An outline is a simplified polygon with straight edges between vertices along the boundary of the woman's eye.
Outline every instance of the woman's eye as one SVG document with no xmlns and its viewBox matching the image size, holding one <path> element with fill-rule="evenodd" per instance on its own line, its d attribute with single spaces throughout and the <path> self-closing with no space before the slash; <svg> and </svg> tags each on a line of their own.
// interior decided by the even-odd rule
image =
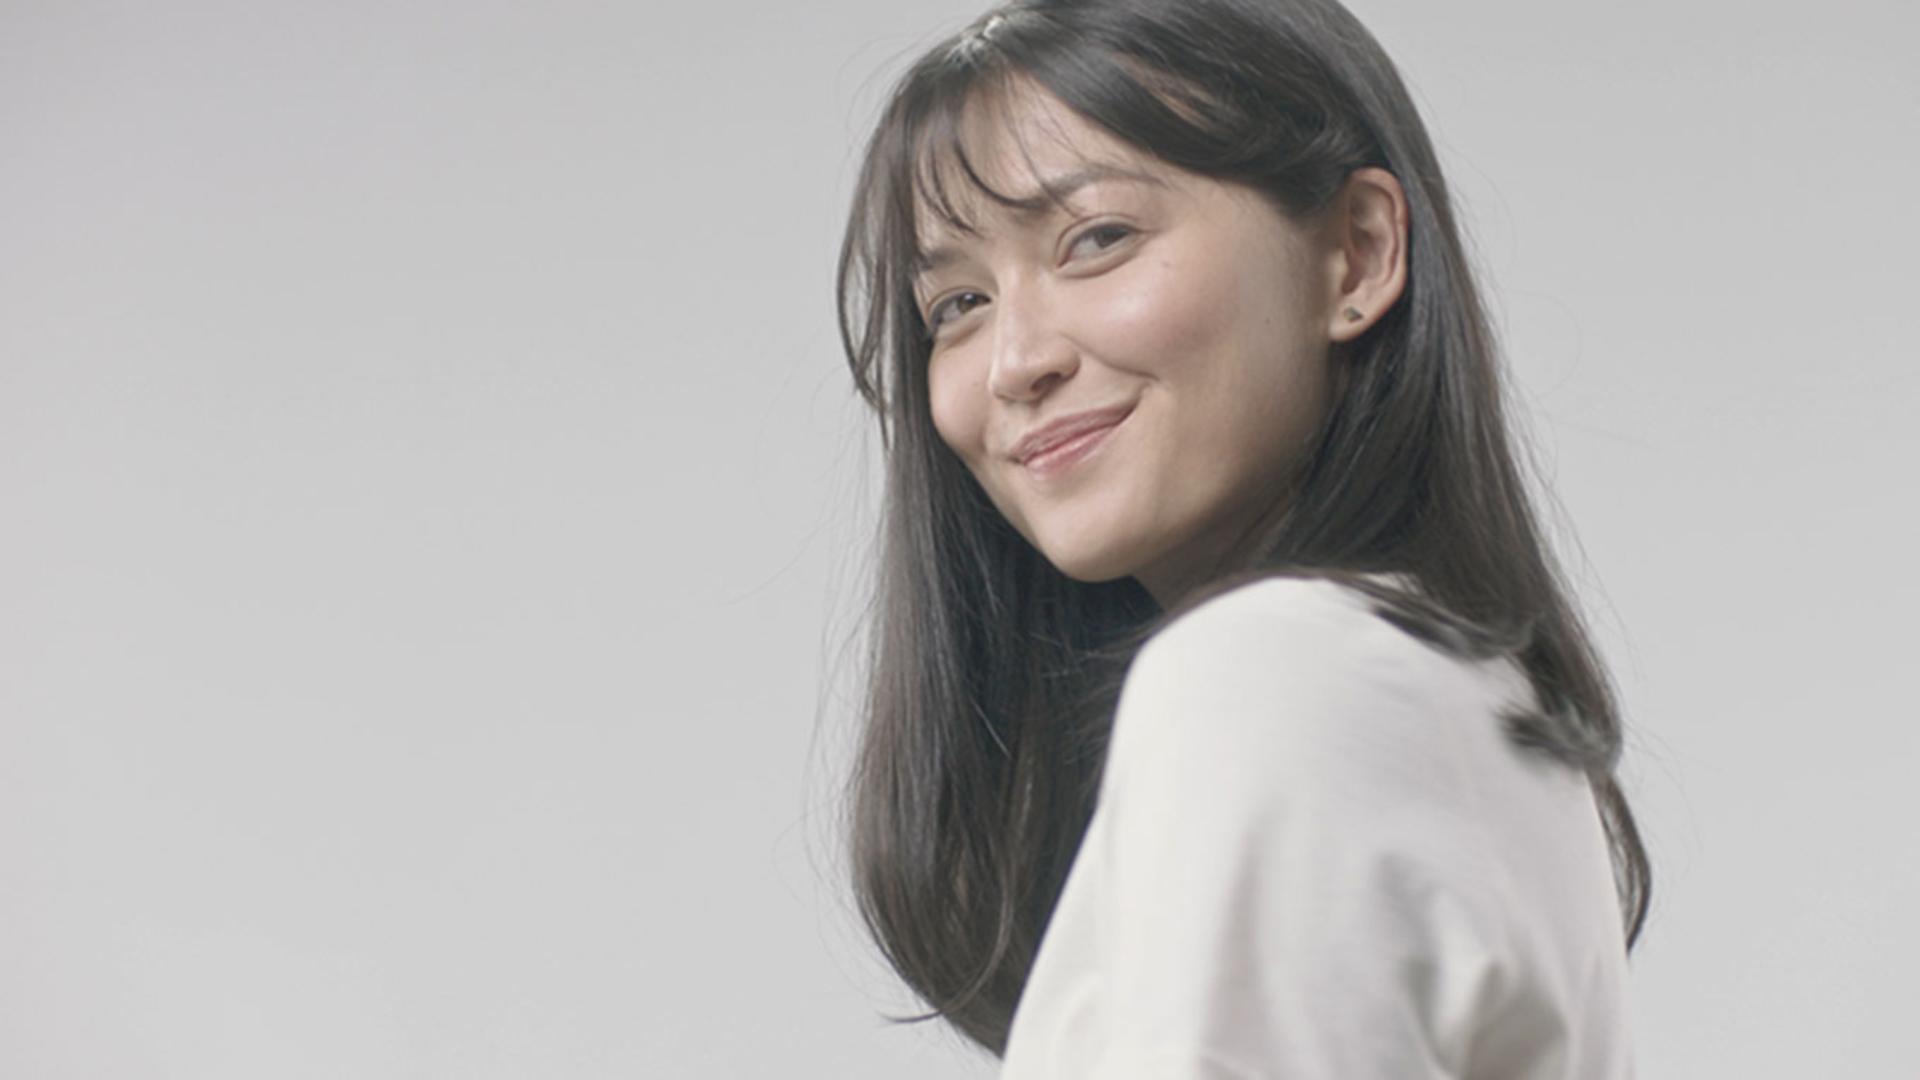
<svg viewBox="0 0 1920 1080">
<path fill-rule="evenodd" d="M 1077 249 L 1083 242 L 1093 238 L 1105 236 L 1113 239 L 1108 243 L 1095 245 L 1097 251 L 1109 250 L 1134 232 L 1130 227 L 1117 223 L 1105 223 L 1091 228 L 1076 238 L 1073 247 Z"/>
<path fill-rule="evenodd" d="M 937 304 L 929 311 L 927 319 L 932 333 L 937 331 L 944 321 L 941 317 L 942 313 L 959 301 L 968 298 L 980 298 L 980 294 L 972 292 L 961 292 Z"/>
<path fill-rule="evenodd" d="M 1089 240 L 1095 240 L 1095 254 L 1109 250 L 1136 232 L 1131 227 L 1117 223 L 1105 223 L 1089 229 L 1076 238 L 1072 247 L 1076 249 Z M 930 308 L 925 320 L 930 336 L 937 334 L 940 328 L 947 320 L 943 318 L 943 314 L 960 302 L 970 299 L 977 301 L 985 300 L 980 294 L 975 292 L 960 292 Z M 966 314 L 966 310 L 954 308 L 955 317 Z M 1098 238 L 1105 238 L 1107 242 L 1099 243 Z"/>
</svg>

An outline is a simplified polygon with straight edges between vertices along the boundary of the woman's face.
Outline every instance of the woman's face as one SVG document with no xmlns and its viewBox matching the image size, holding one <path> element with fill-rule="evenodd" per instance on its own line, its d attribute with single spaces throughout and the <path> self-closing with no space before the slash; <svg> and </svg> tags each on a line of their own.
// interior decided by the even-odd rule
<svg viewBox="0 0 1920 1080">
<path fill-rule="evenodd" d="M 995 191 L 1037 195 L 1037 176 L 1062 177 L 1095 164 L 1137 172 L 1096 178 L 1068 194 L 1066 212 L 1045 203 L 1031 217 L 999 205 L 956 178 L 946 188 L 981 237 L 953 231 L 923 204 L 918 218 L 923 250 L 946 249 L 952 258 L 933 260 L 916 285 L 917 303 L 934 336 L 928 377 L 934 426 L 1013 526 L 1066 576 L 1089 583 L 1133 575 L 1164 607 L 1282 508 L 1329 401 L 1329 358 L 1342 264 L 1316 234 L 1292 223 L 1251 190 L 1184 172 L 1132 149 L 1082 119 L 1044 90 L 1030 88 L 1013 111 L 1032 169 L 1004 128 L 989 128 L 991 112 L 970 108 L 962 129 L 971 161 Z M 1022 459 L 1023 439 L 1086 413 L 1098 429 L 1048 454 Z"/>
</svg>

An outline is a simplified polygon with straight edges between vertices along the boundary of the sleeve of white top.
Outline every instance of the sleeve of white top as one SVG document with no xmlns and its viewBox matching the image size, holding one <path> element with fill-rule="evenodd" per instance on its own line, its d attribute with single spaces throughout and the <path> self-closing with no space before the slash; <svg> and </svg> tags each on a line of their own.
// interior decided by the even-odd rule
<svg viewBox="0 0 1920 1080">
<path fill-rule="evenodd" d="M 1476 1025 L 1499 1007 L 1513 980 L 1512 958 L 1504 940 L 1502 879 L 1476 815 L 1482 814 L 1457 737 L 1460 723 L 1481 723 L 1465 668 L 1366 610 L 1354 595 L 1323 581 L 1269 581 L 1217 597 L 1164 629 L 1137 655 L 1118 704 L 1101 800 L 1109 819 L 1101 852 L 1105 886 L 1099 916 L 1109 1027 L 1086 1076 L 1109 1080 L 1417 1080 L 1463 1076 Z"/>
</svg>

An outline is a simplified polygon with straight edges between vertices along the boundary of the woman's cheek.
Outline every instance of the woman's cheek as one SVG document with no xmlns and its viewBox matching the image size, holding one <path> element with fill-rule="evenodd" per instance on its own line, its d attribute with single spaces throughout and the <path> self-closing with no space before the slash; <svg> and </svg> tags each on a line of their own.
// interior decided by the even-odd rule
<svg viewBox="0 0 1920 1080">
<path fill-rule="evenodd" d="M 959 356 L 950 354 L 932 360 L 928 375 L 930 412 L 938 436 L 967 463 L 974 464 L 981 458 L 984 421 L 983 401 L 978 400 L 985 387 L 980 379 L 970 377 Z"/>
<path fill-rule="evenodd" d="M 1219 286 L 1205 272 L 1187 268 L 1174 258 L 1163 257 L 1144 261 L 1110 292 L 1100 324 L 1104 329 L 1103 338 L 1115 347 L 1102 353 L 1143 374 L 1152 375 L 1202 352 L 1208 339 L 1210 316 L 1218 301 L 1209 299 L 1209 291 Z"/>
</svg>

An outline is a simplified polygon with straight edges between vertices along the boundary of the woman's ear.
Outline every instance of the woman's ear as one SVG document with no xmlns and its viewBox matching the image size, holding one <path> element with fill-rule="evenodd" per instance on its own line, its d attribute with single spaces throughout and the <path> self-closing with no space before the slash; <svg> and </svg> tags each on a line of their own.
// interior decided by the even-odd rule
<svg viewBox="0 0 1920 1080">
<path fill-rule="evenodd" d="M 1327 225 L 1334 279 L 1328 329 L 1332 342 L 1343 343 L 1357 339 L 1397 302 L 1404 290 L 1407 273 L 1407 246 L 1408 212 L 1404 192 L 1396 176 L 1384 169 L 1367 165 L 1350 173 L 1334 203 Z"/>
</svg>

